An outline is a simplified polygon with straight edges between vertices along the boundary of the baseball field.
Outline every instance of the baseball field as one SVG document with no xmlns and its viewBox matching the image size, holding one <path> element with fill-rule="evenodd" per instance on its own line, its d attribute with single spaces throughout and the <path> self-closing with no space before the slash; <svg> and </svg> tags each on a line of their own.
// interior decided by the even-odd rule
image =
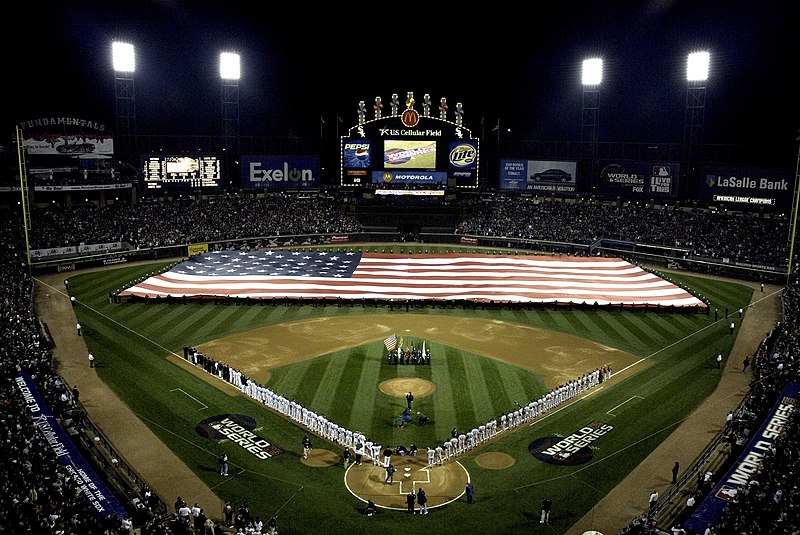
<svg viewBox="0 0 800 535">
<path fill-rule="evenodd" d="M 410 308 L 252 304 L 109 302 L 108 295 L 164 267 L 156 262 L 69 275 L 69 292 L 78 299 L 73 309 L 63 288 L 63 274 L 41 277 L 37 286 L 37 304 L 57 343 L 55 353 L 68 380 L 86 381 L 81 397 L 91 415 L 96 410 L 103 429 L 124 455 L 170 504 L 182 491 L 187 502 L 200 501 L 211 517 L 218 517 L 222 502 L 245 503 L 264 520 L 277 513 L 282 533 L 496 533 L 567 532 L 677 428 L 716 388 L 723 374 L 713 359 L 720 352 L 727 358 L 739 333 L 731 334 L 723 311 L 747 310 L 753 290 L 744 284 L 674 273 L 667 277 L 708 300 L 721 316 L 703 313 L 571 309 L 554 307 L 464 309 L 436 307 Z M 301 441 L 307 430 L 184 360 L 183 346 L 193 346 L 271 390 L 387 447 L 418 445 L 419 456 L 392 459 L 399 469 L 392 484 L 384 483 L 384 471 L 368 462 L 344 471 L 339 446 L 311 434 L 314 447 L 308 459 L 303 459 Z M 449 462 L 427 469 L 426 449 L 448 440 L 452 427 L 465 431 L 516 409 L 560 385 L 608 364 L 614 376 L 532 421 L 504 433 Z M 418 346 L 424 342 L 431 354 L 431 365 L 396 365 L 387 361 L 383 340 L 392 333 Z M 409 516 L 405 511 L 405 493 L 423 486 L 429 498 L 430 514 Z M 429 416 L 428 424 L 395 425 L 410 390 L 415 394 L 414 409 Z M 591 434 L 590 444 L 568 455 L 554 453 L 553 446 L 566 437 L 576 441 Z M 102 413 L 120 400 L 131 413 L 130 420 L 103 418 Z M 554 501 L 550 524 L 539 525 L 539 504 L 546 495 Z M 231 464 L 228 476 L 220 476 L 216 458 L 224 450 Z M 379 514 L 368 518 L 361 513 L 368 498 L 379 504 Z M 475 487 L 475 501 L 469 505 L 463 494 L 467 480 Z M 227 425 L 239 433 L 232 437 L 212 432 Z M 96 367 L 88 370 L 86 348 L 96 356 Z M 82 326 L 82 338 L 75 335 L 75 316 Z M 125 434 L 138 427 L 137 442 Z M 200 493 L 195 478 L 212 493 Z M 104 399 L 106 386 L 117 400 Z M 149 444 L 151 435 L 164 445 Z M 178 481 L 188 490 L 175 491 Z M 186 468 L 193 476 L 182 480 Z"/>
</svg>

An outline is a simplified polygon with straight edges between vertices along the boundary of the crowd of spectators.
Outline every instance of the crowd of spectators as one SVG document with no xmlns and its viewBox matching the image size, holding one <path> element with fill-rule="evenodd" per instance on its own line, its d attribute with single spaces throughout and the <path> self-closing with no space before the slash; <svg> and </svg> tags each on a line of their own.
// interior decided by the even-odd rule
<svg viewBox="0 0 800 535">
<path fill-rule="evenodd" d="M 361 230 L 360 224 L 343 210 L 340 204 L 331 199 L 322 197 L 307 198 L 277 195 L 264 197 L 227 196 L 202 199 L 185 198 L 171 201 L 143 202 L 135 205 L 123 204 L 109 204 L 102 208 L 92 203 L 74 204 L 70 209 L 54 205 L 34 210 L 32 216 L 31 248 L 36 249 L 116 242 L 126 242 L 137 248 L 147 248 L 186 244 L 271 236 L 329 233 L 357 232 Z"/>
<path fill-rule="evenodd" d="M 479 202 L 471 199 L 460 200 L 470 208 L 469 215 L 455 225 L 455 234 L 499 237 L 580 244 L 591 244 L 602 238 L 683 249 L 684 255 L 719 262 L 731 261 L 764 266 L 783 266 L 788 256 L 789 221 L 784 217 L 712 210 L 598 201 L 590 199 L 562 200 L 499 194 Z M 322 196 L 308 198 L 281 194 L 267 197 L 228 196 L 197 199 L 184 198 L 129 204 L 110 204 L 100 208 L 94 203 L 76 204 L 67 209 L 54 205 L 33 210 L 32 250 L 88 244 L 126 242 L 136 248 L 145 248 L 227 240 L 320 233 L 361 232 L 365 225 L 344 210 L 342 201 Z M 436 207 L 431 207 L 430 219 L 436 215 Z M 445 219 L 452 225 L 452 214 Z M 423 217 L 416 213 L 412 219 Z"/>
<path fill-rule="evenodd" d="M 720 212 L 702 208 L 687 208 L 643 205 L 632 203 L 601 202 L 596 200 L 583 200 L 569 201 L 498 194 L 476 206 L 472 216 L 458 224 L 456 232 L 461 234 L 589 244 L 603 238 L 687 249 L 690 255 L 716 260 L 723 259 L 772 266 L 784 265 L 788 255 L 788 221 L 784 218 L 729 212 Z"/>
<path fill-rule="evenodd" d="M 0 531 L 18 534 L 30 533 L 39 534 L 114 535 L 123 533 L 123 519 L 110 517 L 99 521 L 93 516 L 90 502 L 83 498 L 73 476 L 59 464 L 53 451 L 28 414 L 25 401 L 14 381 L 15 372 L 25 371 L 32 377 L 39 391 L 59 419 L 80 419 L 73 393 L 61 380 L 55 370 L 49 341 L 34 311 L 32 300 L 33 284 L 28 272 L 18 232 L 20 225 L 8 225 L 0 229 L 0 296 L 0 368 L 0 388 L 2 399 L 0 406 L 0 456 L 4 460 L 0 465 Z"/>
<path fill-rule="evenodd" d="M 78 387 L 66 385 L 56 371 L 49 335 L 36 315 L 33 303 L 33 280 L 27 267 L 23 244 L 20 234 L 21 220 L 5 211 L 3 218 L 8 223 L 0 228 L 0 361 L 0 471 L 0 533 L 47 535 L 132 535 L 136 526 L 143 535 L 179 535 L 188 532 L 185 525 L 174 518 L 162 518 L 157 513 L 160 501 L 145 485 L 141 490 L 140 507 L 130 507 L 131 515 L 121 518 L 113 516 L 98 518 L 93 514 L 94 506 L 84 497 L 76 479 L 58 460 L 55 453 L 30 416 L 26 402 L 14 379 L 17 372 L 27 372 L 60 425 L 69 432 L 82 430 L 86 416 L 79 402 Z"/>
</svg>

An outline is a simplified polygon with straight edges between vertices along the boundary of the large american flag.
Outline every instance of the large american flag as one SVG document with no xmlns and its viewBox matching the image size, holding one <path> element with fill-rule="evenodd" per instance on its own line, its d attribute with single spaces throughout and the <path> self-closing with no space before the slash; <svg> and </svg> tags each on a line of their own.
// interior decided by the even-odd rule
<svg viewBox="0 0 800 535">
<path fill-rule="evenodd" d="M 210 297 L 318 299 L 453 300 L 508 302 L 547 302 L 601 304 L 654 305 L 684 307 L 705 307 L 704 303 L 687 291 L 664 279 L 624 260 L 616 258 L 584 258 L 561 256 L 518 256 L 456 253 L 418 254 L 395 254 L 283 250 L 210 252 L 194 256 L 163 273 L 153 276 L 120 292 L 121 296 L 206 298 Z"/>
</svg>

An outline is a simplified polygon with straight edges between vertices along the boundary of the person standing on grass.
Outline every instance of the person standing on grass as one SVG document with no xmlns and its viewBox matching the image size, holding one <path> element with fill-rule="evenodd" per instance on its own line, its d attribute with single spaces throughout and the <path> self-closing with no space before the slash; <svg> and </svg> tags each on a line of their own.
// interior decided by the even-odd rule
<svg viewBox="0 0 800 535">
<path fill-rule="evenodd" d="M 349 465 L 351 454 L 350 449 L 346 447 L 343 452 L 343 460 L 344 468 L 347 469 Z"/>
<path fill-rule="evenodd" d="M 549 497 L 545 497 L 542 502 L 540 524 L 543 524 L 549 522 L 549 518 L 552 505 L 552 501 Z"/>
<path fill-rule="evenodd" d="M 224 452 L 219 455 L 218 460 L 219 465 L 220 463 L 220 475 L 227 476 L 229 467 L 228 466 L 228 458 L 227 453 Z"/>
<path fill-rule="evenodd" d="M 81 325 L 80 323 L 76 323 L 77 334 L 80 338 L 82 335 L 82 330 Z"/>
<path fill-rule="evenodd" d="M 472 483 L 468 482 L 465 490 L 467 502 L 468 504 L 472 504 L 473 503 L 474 495 L 474 488 Z"/>
<path fill-rule="evenodd" d="M 723 358 L 721 353 L 719 353 L 716 358 L 716 363 L 717 369 L 720 369 Z"/>
<path fill-rule="evenodd" d="M 303 452 L 303 458 L 306 459 L 308 458 L 308 455 L 311 450 L 313 446 L 311 441 L 307 435 L 305 435 L 302 440 Z"/>
</svg>

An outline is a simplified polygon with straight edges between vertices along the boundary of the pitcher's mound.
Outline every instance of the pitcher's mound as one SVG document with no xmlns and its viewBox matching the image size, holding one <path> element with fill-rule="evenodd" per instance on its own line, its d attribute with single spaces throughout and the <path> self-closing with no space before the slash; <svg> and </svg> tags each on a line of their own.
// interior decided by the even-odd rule
<svg viewBox="0 0 800 535">
<path fill-rule="evenodd" d="M 332 466 L 338 463 L 340 458 L 336 453 L 326 450 L 313 448 L 309 453 L 307 458 L 301 458 L 301 462 L 307 466 L 316 467 L 323 467 Z"/>
<path fill-rule="evenodd" d="M 385 394 L 397 397 L 404 397 L 410 391 L 415 398 L 425 397 L 432 394 L 436 388 L 435 384 L 427 380 L 418 378 L 408 377 L 398 377 L 380 383 L 379 388 Z"/>
<path fill-rule="evenodd" d="M 515 463 L 515 459 L 511 456 L 500 452 L 489 452 L 478 455 L 475 460 L 477 465 L 483 468 L 497 470 L 509 468 Z"/>
</svg>

